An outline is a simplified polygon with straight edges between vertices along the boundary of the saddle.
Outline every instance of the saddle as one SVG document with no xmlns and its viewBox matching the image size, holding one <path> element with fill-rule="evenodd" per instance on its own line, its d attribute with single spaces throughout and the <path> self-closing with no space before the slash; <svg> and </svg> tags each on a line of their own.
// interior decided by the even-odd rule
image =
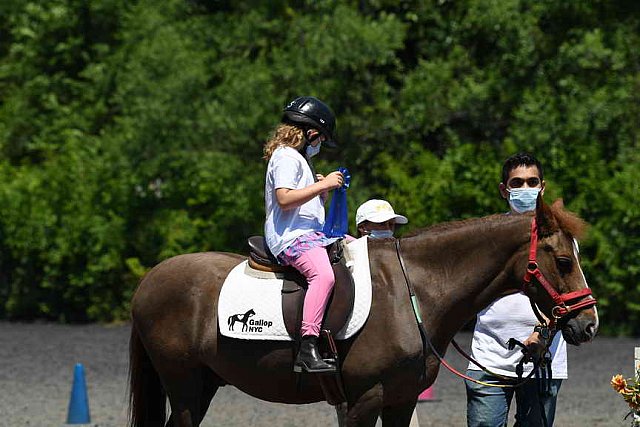
<svg viewBox="0 0 640 427">
<path fill-rule="evenodd" d="M 248 239 L 249 251 L 248 265 L 255 270 L 282 273 L 284 280 L 282 290 L 282 308 L 285 326 L 288 333 L 293 337 L 299 338 L 301 324 L 304 299 L 308 285 L 305 278 L 293 267 L 280 265 L 269 250 L 263 236 L 253 236 Z M 327 251 L 331 262 L 335 278 L 335 284 L 325 312 L 322 329 L 326 329 L 335 334 L 345 326 L 354 306 L 355 291 L 353 279 L 344 259 L 341 241 L 337 241 L 327 247 Z"/>
</svg>

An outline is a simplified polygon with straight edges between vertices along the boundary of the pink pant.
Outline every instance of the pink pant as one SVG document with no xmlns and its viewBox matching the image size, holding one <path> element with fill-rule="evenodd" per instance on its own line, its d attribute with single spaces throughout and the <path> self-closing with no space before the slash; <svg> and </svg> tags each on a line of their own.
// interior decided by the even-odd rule
<svg viewBox="0 0 640 427">
<path fill-rule="evenodd" d="M 326 306 L 335 282 L 333 271 L 325 247 L 316 247 L 302 253 L 295 261 L 289 264 L 299 271 L 307 279 L 308 287 L 304 301 L 302 325 L 301 330 L 303 336 L 311 335 L 315 336 L 319 336 L 321 324 Z"/>
</svg>

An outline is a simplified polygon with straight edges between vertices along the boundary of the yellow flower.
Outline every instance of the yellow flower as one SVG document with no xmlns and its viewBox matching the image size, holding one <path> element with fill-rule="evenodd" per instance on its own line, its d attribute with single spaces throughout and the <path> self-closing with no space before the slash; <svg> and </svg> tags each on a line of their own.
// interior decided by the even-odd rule
<svg viewBox="0 0 640 427">
<path fill-rule="evenodd" d="M 627 382 L 626 381 L 622 375 L 618 374 L 618 375 L 613 376 L 611 380 L 611 385 L 613 389 L 619 393 L 622 393 L 627 386 Z"/>
</svg>

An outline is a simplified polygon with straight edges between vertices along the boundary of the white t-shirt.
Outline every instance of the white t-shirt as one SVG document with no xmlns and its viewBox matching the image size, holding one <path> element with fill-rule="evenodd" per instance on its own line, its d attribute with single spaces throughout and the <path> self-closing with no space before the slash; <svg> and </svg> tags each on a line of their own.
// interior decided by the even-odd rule
<svg viewBox="0 0 640 427">
<path fill-rule="evenodd" d="M 265 198 L 266 218 L 264 232 L 267 244 L 272 254 L 276 256 L 285 249 L 299 236 L 314 231 L 321 231 L 324 225 L 325 213 L 323 204 L 319 196 L 315 197 L 297 208 L 282 210 L 277 202 L 276 189 L 281 188 L 294 189 L 301 189 L 311 185 L 315 182 L 312 170 L 302 155 L 292 147 L 278 147 L 273 153 L 269 161 L 266 174 L 265 189 Z"/>
<path fill-rule="evenodd" d="M 495 373 L 516 378 L 515 367 L 522 358 L 521 347 L 517 346 L 512 350 L 508 350 L 507 341 L 512 337 L 522 342 L 529 337 L 538 321 L 531 307 L 529 298 L 521 292 L 499 298 L 478 314 L 472 341 L 472 356 L 481 364 Z M 559 330 L 553 339 L 550 351 L 552 358 L 552 379 L 568 379 L 566 343 Z M 534 366 L 531 362 L 523 365 L 523 376 L 528 375 Z M 482 370 L 471 362 L 467 369 L 474 370 Z"/>
</svg>

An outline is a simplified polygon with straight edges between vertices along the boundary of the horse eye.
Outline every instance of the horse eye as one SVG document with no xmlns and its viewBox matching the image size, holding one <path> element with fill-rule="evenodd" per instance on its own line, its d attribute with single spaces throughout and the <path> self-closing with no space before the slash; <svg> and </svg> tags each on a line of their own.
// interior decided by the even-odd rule
<svg viewBox="0 0 640 427">
<path fill-rule="evenodd" d="M 563 276 L 570 273 L 572 270 L 572 264 L 573 264 L 571 259 L 567 257 L 558 257 L 556 261 L 559 270 L 561 275 Z"/>
</svg>

